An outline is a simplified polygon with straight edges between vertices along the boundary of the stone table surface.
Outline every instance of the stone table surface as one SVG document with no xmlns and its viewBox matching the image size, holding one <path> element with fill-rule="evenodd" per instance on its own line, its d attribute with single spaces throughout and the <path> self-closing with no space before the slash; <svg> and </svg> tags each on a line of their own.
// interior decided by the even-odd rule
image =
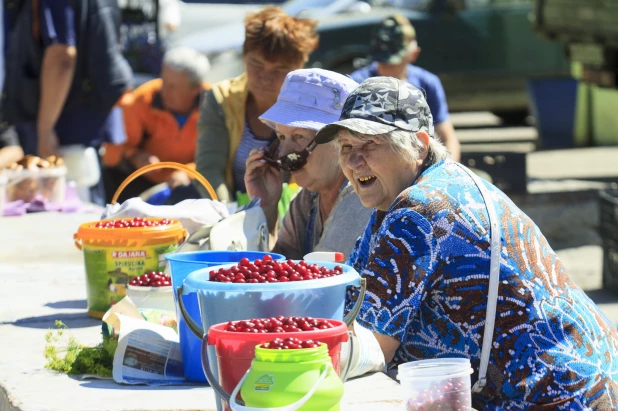
<svg viewBox="0 0 618 411">
<path fill-rule="evenodd" d="M 157 387 L 119 385 L 110 380 L 79 380 L 47 370 L 44 356 L 45 334 L 57 318 L 69 326 L 69 332 L 82 344 L 95 345 L 101 341 L 100 328 L 101 322 L 87 317 L 85 275 L 82 255 L 74 246 L 72 235 L 81 223 L 99 219 L 100 212 L 76 214 L 42 213 L 0 218 L 0 411 L 77 410 L 216 410 L 214 392 L 207 386 Z M 346 382 L 342 410 L 403 410 L 399 384 L 382 374 L 378 373 Z"/>
</svg>

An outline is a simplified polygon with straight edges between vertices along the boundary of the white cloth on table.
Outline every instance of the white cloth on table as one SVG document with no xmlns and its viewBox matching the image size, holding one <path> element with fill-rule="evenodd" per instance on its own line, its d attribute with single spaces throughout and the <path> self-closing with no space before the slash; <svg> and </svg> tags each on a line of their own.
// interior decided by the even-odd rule
<svg viewBox="0 0 618 411">
<path fill-rule="evenodd" d="M 228 208 L 224 203 L 207 199 L 191 199 L 183 201 L 175 205 L 165 206 L 157 206 L 149 204 L 138 198 L 131 198 L 120 204 L 107 205 L 101 219 L 127 218 L 136 217 L 144 217 L 167 218 L 178 220 L 190 235 L 203 226 L 212 226 L 229 215 Z"/>
</svg>

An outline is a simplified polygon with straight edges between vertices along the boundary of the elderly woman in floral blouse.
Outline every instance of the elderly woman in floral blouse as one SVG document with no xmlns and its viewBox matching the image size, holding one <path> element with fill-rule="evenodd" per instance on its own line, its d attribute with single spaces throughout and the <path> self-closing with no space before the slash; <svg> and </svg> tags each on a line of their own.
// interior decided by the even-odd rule
<svg viewBox="0 0 618 411">
<path fill-rule="evenodd" d="M 618 408 L 618 331 L 568 275 L 565 268 L 535 224 L 501 191 L 449 159 L 445 148 L 434 138 L 432 117 L 422 92 L 409 84 L 386 76 L 365 80 L 347 99 L 339 121 L 321 129 L 315 138 L 319 144 L 337 139 L 342 169 L 365 207 L 375 208 L 369 223 L 349 261 L 368 282 L 368 291 L 356 322 L 372 331 L 388 363 L 396 364 L 423 359 L 457 357 L 470 359 L 474 369 L 473 405 L 478 409 L 614 410 Z"/>
</svg>

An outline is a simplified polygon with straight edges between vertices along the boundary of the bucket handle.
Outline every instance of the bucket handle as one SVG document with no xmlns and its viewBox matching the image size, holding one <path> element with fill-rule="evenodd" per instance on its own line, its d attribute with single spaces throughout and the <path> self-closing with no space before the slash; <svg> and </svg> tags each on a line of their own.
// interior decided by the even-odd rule
<svg viewBox="0 0 618 411">
<path fill-rule="evenodd" d="M 202 326 L 197 323 L 190 315 L 187 311 L 182 298 L 183 294 L 183 285 L 177 287 L 176 292 L 178 304 L 181 314 L 186 323 L 188 327 L 191 331 L 197 338 L 202 339 L 206 334 Z"/>
<path fill-rule="evenodd" d="M 207 190 L 212 200 L 218 200 L 216 193 L 210 183 L 199 173 L 195 170 L 183 164 L 174 162 L 160 162 L 158 163 L 150 164 L 135 171 L 131 174 L 120 184 L 113 197 L 111 203 L 116 204 L 118 198 L 127 185 L 131 183 L 136 178 L 150 171 L 165 168 L 169 168 L 183 171 L 200 182 Z"/>
<path fill-rule="evenodd" d="M 201 355 L 201 362 L 204 373 L 209 384 L 221 399 L 230 405 L 230 395 L 225 390 L 219 383 L 214 375 L 211 370 L 207 352 L 208 342 L 208 336 L 207 334 L 202 338 Z M 241 404 L 244 405 L 244 402 Z"/>
<path fill-rule="evenodd" d="M 256 408 L 238 404 L 236 398 L 242 386 L 249 374 L 250 370 L 247 371 L 232 393 L 229 404 L 233 411 L 296 411 L 305 405 L 315 393 L 319 386 L 332 370 L 334 373 L 333 364 L 329 361 L 325 366 L 325 368 L 310 390 L 301 398 L 297 401 L 291 404 L 285 406 L 272 408 Z"/>
<path fill-rule="evenodd" d="M 74 242 L 77 249 L 81 251 L 82 249 L 82 243 L 80 238 L 78 238 L 78 234 L 76 233 L 74 233 L 73 238 L 74 238 Z"/>
<path fill-rule="evenodd" d="M 361 309 L 365 296 L 367 288 L 367 279 L 360 277 L 360 292 L 358 297 L 354 305 L 348 314 L 344 318 L 343 320 L 349 328 L 353 323 Z"/>
<path fill-rule="evenodd" d="M 181 285 L 176 289 L 178 303 L 181 314 L 190 329 L 196 337 L 201 338 L 203 337 L 205 333 L 203 328 L 193 320 L 186 310 L 184 303 L 181 298 L 183 294 L 183 286 Z M 366 293 L 367 285 L 365 278 L 360 278 L 360 293 L 354 305 L 348 314 L 345 316 L 343 320 L 348 327 L 353 323 L 361 308 Z"/>
</svg>

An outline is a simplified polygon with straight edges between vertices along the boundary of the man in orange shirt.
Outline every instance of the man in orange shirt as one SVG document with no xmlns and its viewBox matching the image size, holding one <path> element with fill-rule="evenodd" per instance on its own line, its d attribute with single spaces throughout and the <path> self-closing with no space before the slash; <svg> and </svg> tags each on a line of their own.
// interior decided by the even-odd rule
<svg viewBox="0 0 618 411">
<path fill-rule="evenodd" d="M 167 161 L 172 161 L 193 166 L 197 136 L 197 123 L 200 99 L 203 93 L 210 89 L 210 84 L 204 81 L 210 66 L 207 57 L 192 49 L 182 47 L 170 50 L 164 56 L 161 78 L 149 81 L 135 90 L 122 101 L 127 140 L 123 145 L 106 145 L 104 159 L 104 176 L 106 184 L 106 193 L 109 202 L 116 189 L 129 174 L 145 165 Z M 146 190 L 161 183 L 167 183 L 171 189 L 191 183 L 189 177 L 185 172 L 165 169 L 152 171 L 137 179 L 127 186 L 120 197 L 119 202 L 138 196 Z"/>
</svg>

